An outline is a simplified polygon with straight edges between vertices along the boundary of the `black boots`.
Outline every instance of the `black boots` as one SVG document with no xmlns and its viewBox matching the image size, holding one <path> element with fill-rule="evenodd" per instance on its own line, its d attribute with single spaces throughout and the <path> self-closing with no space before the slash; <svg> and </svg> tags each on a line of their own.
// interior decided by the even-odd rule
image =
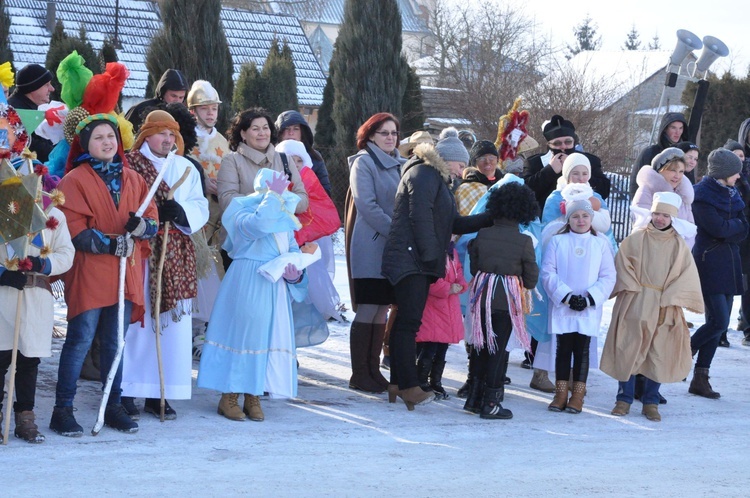
<svg viewBox="0 0 750 498">
<path fill-rule="evenodd" d="M 433 359 L 421 354 L 417 362 L 417 375 L 420 386 L 425 390 L 429 390 L 429 379 L 430 373 L 432 369 L 433 363 Z"/>
<path fill-rule="evenodd" d="M 480 413 L 482 408 L 482 400 L 484 389 L 484 383 L 475 377 L 472 383 L 463 409 L 472 413 Z"/>
<path fill-rule="evenodd" d="M 49 428 L 58 434 L 68 437 L 81 437 L 83 434 L 83 429 L 77 422 L 73 414 L 73 406 L 60 407 L 54 406 Z"/>
<path fill-rule="evenodd" d="M 436 398 L 444 400 L 449 398 L 449 396 L 442 385 L 442 378 L 446 362 L 447 361 L 433 361 L 432 368 L 430 372 L 430 388 L 435 392 Z"/>
<path fill-rule="evenodd" d="M 693 378 L 689 387 L 689 393 L 712 399 L 720 399 L 720 393 L 713 391 L 713 390 L 709 382 L 709 369 L 705 368 L 695 367 Z"/>
<path fill-rule="evenodd" d="M 502 407 L 501 402 L 504 397 L 504 387 L 494 388 L 485 387 L 480 417 L 484 419 L 511 419 L 513 415 L 511 411 Z"/>
<path fill-rule="evenodd" d="M 137 432 L 139 427 L 137 423 L 133 421 L 120 403 L 107 404 L 105 411 L 104 420 L 105 425 L 121 432 L 129 433 L 133 433 Z"/>
</svg>

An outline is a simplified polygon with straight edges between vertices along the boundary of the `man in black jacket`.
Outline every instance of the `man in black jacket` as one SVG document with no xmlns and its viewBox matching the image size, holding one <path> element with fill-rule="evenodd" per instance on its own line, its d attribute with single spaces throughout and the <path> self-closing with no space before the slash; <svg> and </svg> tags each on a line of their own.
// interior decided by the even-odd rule
<svg viewBox="0 0 750 498">
<path fill-rule="evenodd" d="M 562 166 L 567 156 L 573 152 L 577 152 L 575 148 L 577 137 L 573 123 L 555 114 L 543 128 L 543 135 L 547 141 L 548 149 L 546 153 L 533 155 L 526 160 L 522 176 L 525 182 L 534 192 L 541 210 L 543 210 L 547 197 L 556 189 L 557 181 L 562 175 Z M 600 159 L 591 153 L 582 152 L 590 161 L 592 174 L 589 182 L 592 188 L 606 200 L 610 191 L 610 180 L 604 175 Z"/>
<path fill-rule="evenodd" d="M 178 103 L 183 103 L 189 87 L 187 80 L 183 74 L 177 69 L 167 69 L 162 75 L 156 87 L 155 91 L 154 98 L 143 101 L 130 108 L 124 117 L 133 124 L 133 132 L 136 136 L 146 115 L 163 101 L 165 104 Z"/>
<path fill-rule="evenodd" d="M 54 89 L 51 83 L 52 75 L 46 68 L 37 64 L 29 64 L 20 70 L 16 76 L 16 86 L 14 92 L 8 99 L 8 104 L 16 109 L 37 110 L 39 105 L 50 103 L 50 96 Z M 31 130 L 27 131 L 31 133 L 31 142 L 29 149 L 37 154 L 37 159 L 42 162 L 48 161 L 49 152 L 55 147 L 51 141 L 39 136 Z"/>
<path fill-rule="evenodd" d="M 678 143 L 684 141 L 689 141 L 688 129 L 688 125 L 687 121 L 682 113 L 674 112 L 667 112 L 662 118 L 659 130 L 659 139 L 658 143 L 650 145 L 642 150 L 638 157 L 632 166 L 629 189 L 630 198 L 632 199 L 638 188 L 636 180 L 638 173 L 642 166 L 650 164 L 654 157 L 668 147 L 674 147 Z"/>
</svg>

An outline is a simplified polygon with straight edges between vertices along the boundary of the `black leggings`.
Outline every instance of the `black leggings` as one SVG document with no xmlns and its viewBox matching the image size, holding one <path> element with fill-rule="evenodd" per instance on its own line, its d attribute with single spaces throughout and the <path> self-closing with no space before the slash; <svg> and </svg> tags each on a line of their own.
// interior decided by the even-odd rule
<svg viewBox="0 0 750 498">
<path fill-rule="evenodd" d="M 504 381 L 507 370 L 507 366 L 509 353 L 505 350 L 512 331 L 512 324 L 510 316 L 507 311 L 497 311 L 492 313 L 492 325 L 496 338 L 497 351 L 491 355 L 486 347 L 481 349 L 473 348 L 474 361 L 472 365 L 474 382 L 483 382 L 486 387 L 496 389 L 504 387 Z M 486 330 L 483 322 L 482 326 L 486 337 Z"/>
<path fill-rule="evenodd" d="M 15 383 L 15 393 L 16 401 L 14 404 L 14 412 L 30 411 L 34 409 L 36 388 L 38 372 L 38 367 L 40 363 L 40 358 L 34 357 L 26 357 L 19 351 L 17 355 Z M 5 376 L 10 366 L 12 357 L 12 351 L 7 350 L 5 351 L 0 351 L 0 409 L 4 398 Z M 9 404 L 13 400 L 8 400 Z"/>
<path fill-rule="evenodd" d="M 449 344 L 445 343 L 431 342 L 416 342 L 417 354 L 417 360 L 424 358 L 430 359 L 434 362 L 444 362 Z"/>
<path fill-rule="evenodd" d="M 573 378 L 574 382 L 586 382 L 589 368 L 589 358 L 590 336 L 575 332 L 557 335 L 557 343 L 555 367 L 556 380 L 569 380 L 570 375 L 571 355 L 573 359 Z"/>
</svg>

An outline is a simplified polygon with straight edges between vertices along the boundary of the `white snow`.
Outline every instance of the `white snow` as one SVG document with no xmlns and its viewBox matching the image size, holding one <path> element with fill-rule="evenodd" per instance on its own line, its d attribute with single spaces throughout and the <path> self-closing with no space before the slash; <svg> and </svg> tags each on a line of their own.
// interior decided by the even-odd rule
<svg viewBox="0 0 750 498">
<path fill-rule="evenodd" d="M 349 367 L 348 326 L 333 324 L 329 340 L 320 346 L 300 350 L 299 398 L 289 401 L 262 401 L 265 422 L 232 422 L 216 414 L 219 393 L 195 388 L 192 400 L 171 402 L 178 414 L 177 420 L 163 422 L 142 412 L 138 434 L 126 435 L 105 427 L 97 437 L 90 436 L 100 398 L 100 384 L 80 380 L 76 416 L 86 432 L 82 438 L 64 438 L 48 430 L 62 339 L 54 340 L 52 358 L 42 360 L 36 406 L 37 421 L 47 440 L 43 445 L 31 445 L 11 436 L 8 446 L 0 447 L 0 462 L 5 470 L 1 496 L 415 496 L 651 496 L 655 497 L 746 496 L 750 480 L 748 469 L 749 349 L 741 345 L 741 333 L 730 330 L 731 349 L 719 348 L 711 370 L 713 387 L 722 394 L 721 400 L 710 400 L 687 394 L 688 382 L 662 386 L 669 404 L 661 406 L 662 423 L 650 422 L 641 415 L 638 401 L 626 418 L 611 417 L 617 383 L 599 371 L 591 371 L 583 414 L 551 413 L 546 408 L 552 396 L 528 388 L 532 371 L 520 369 L 521 351 L 513 351 L 508 374 L 512 379 L 503 405 L 515 414 L 511 421 L 486 421 L 461 409 L 464 401 L 453 397 L 408 411 L 402 403 L 388 404 L 386 395 L 368 395 L 348 389 Z M 465 379 L 466 361 L 463 345 L 450 346 L 444 383 L 452 396 Z M 344 258 L 337 255 L 337 286 L 343 300 L 349 299 Z M 613 302 L 609 301 L 602 330 L 606 331 Z M 699 326 L 703 317 L 687 313 L 688 319 Z M 731 317 L 734 326 L 738 301 Z"/>
</svg>

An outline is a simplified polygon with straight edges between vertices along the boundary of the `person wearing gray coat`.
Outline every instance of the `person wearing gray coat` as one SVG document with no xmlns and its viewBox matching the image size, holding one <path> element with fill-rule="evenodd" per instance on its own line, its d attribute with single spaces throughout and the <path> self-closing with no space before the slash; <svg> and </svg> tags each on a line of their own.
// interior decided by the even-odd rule
<svg viewBox="0 0 750 498">
<path fill-rule="evenodd" d="M 349 384 L 350 388 L 377 393 L 384 392 L 389 383 L 380 372 L 380 354 L 385 334 L 388 307 L 395 302 L 392 285 L 381 274 L 382 255 L 390 230 L 397 187 L 400 179 L 400 167 L 405 161 L 398 152 L 399 121 L 389 113 L 378 113 L 369 118 L 358 130 L 357 139 L 358 153 L 348 158 L 350 170 L 350 191 L 347 196 L 346 229 L 347 249 L 346 253 L 353 307 L 356 312 L 350 331 L 350 345 L 352 372 Z"/>
</svg>

